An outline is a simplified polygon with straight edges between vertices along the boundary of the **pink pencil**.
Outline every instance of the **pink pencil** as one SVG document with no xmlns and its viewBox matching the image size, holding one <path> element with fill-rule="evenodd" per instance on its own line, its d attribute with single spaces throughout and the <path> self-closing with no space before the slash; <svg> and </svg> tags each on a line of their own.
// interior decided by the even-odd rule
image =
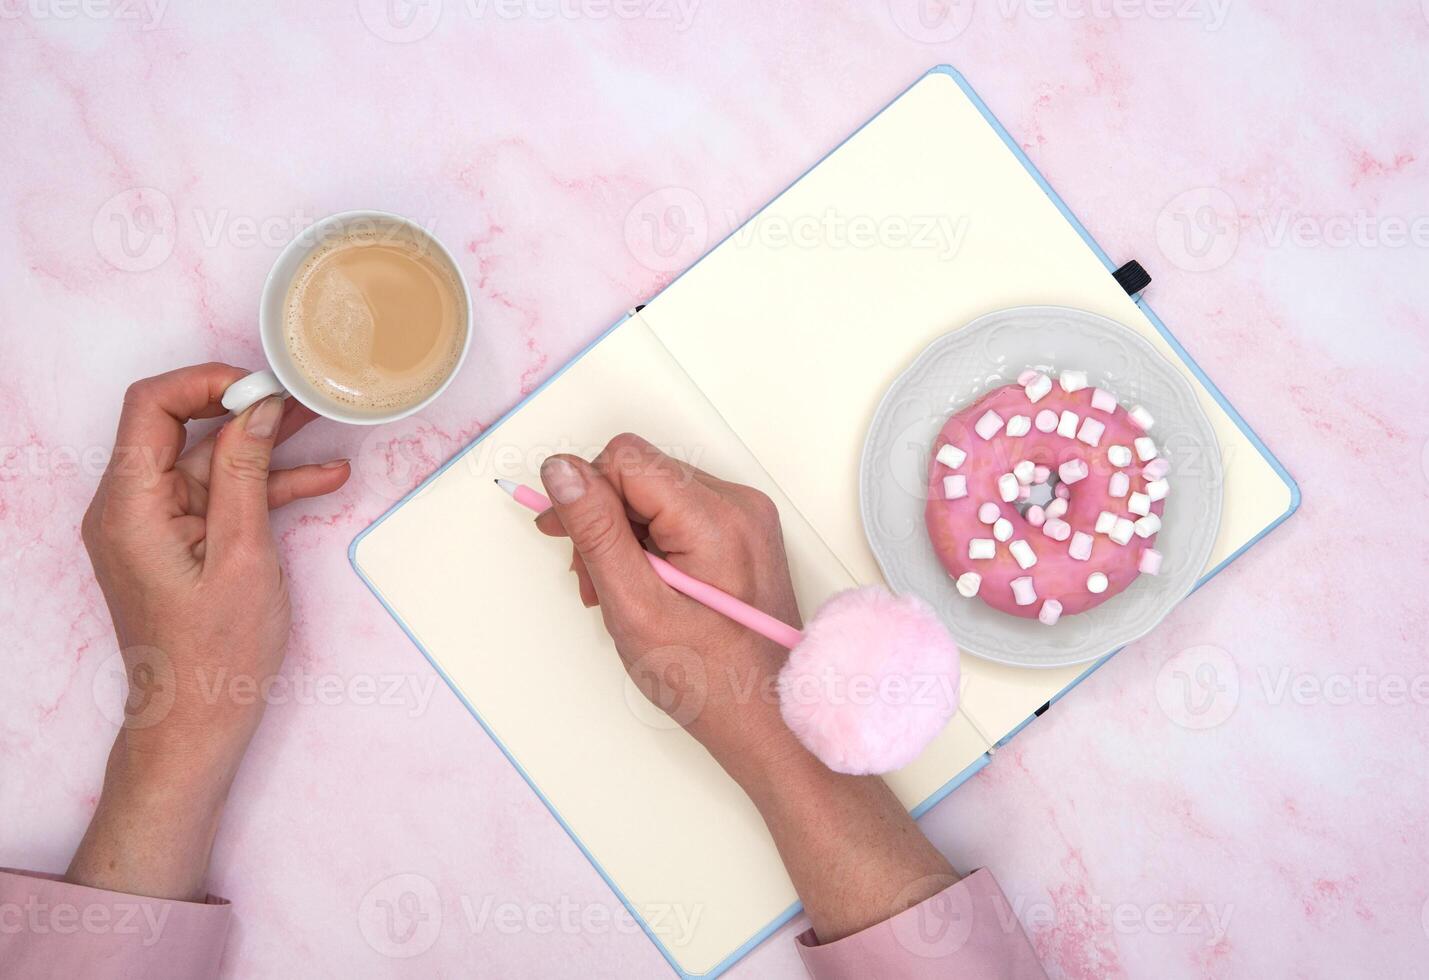
<svg viewBox="0 0 1429 980">
<path fill-rule="evenodd" d="M 791 626 L 745 603 L 715 587 L 690 576 L 656 555 L 647 552 L 647 558 L 660 579 L 674 589 L 781 646 L 791 649 L 801 641 L 802 633 Z M 527 486 L 506 479 L 495 479 L 496 484 L 518 503 L 536 512 L 542 512 L 552 507 L 548 498 Z"/>
</svg>

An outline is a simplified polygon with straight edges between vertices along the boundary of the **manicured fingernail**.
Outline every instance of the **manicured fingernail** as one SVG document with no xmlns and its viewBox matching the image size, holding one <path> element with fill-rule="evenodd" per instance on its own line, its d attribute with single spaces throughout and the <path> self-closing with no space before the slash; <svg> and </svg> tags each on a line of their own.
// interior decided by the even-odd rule
<svg viewBox="0 0 1429 980">
<path fill-rule="evenodd" d="M 322 463 L 320 468 L 331 469 L 338 468 L 348 464 L 350 460 L 346 458 L 338 458 Z"/>
<path fill-rule="evenodd" d="M 283 410 L 283 398 L 275 395 L 267 398 L 251 411 L 246 424 L 246 433 L 255 438 L 265 439 L 273 437 L 280 422 Z"/>
<path fill-rule="evenodd" d="M 585 493 L 585 483 L 579 471 L 566 460 L 553 457 L 544 462 L 541 469 L 541 477 L 544 484 L 558 503 L 569 504 L 579 500 Z"/>
</svg>

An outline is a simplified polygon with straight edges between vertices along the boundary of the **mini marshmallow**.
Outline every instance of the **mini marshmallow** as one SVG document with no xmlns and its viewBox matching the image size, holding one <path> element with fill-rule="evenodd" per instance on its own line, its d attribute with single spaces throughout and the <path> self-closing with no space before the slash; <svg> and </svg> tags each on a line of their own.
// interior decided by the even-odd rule
<svg viewBox="0 0 1429 980">
<path fill-rule="evenodd" d="M 1017 385 L 1025 386 L 1031 383 L 1035 380 L 1039 373 L 1036 369 L 1029 368 L 1022 371 L 1017 377 Z"/>
<path fill-rule="evenodd" d="M 1062 463 L 1058 470 L 1058 475 L 1061 481 L 1059 486 L 1073 484 L 1085 478 L 1089 471 L 1086 463 L 1079 459 L 1073 459 Z"/>
<path fill-rule="evenodd" d="M 966 477 L 960 474 L 944 476 L 943 483 L 944 498 L 948 500 L 960 499 L 967 496 L 967 488 Z"/>
<path fill-rule="evenodd" d="M 1170 466 L 1170 462 L 1163 457 L 1159 457 L 1149 462 L 1141 471 L 1143 476 L 1148 480 L 1152 481 L 1164 478 L 1169 474 Z"/>
<path fill-rule="evenodd" d="M 1022 415 L 1015 415 L 1007 421 L 1005 431 L 1008 436 L 1013 437 L 1021 437 L 1027 435 L 1031 427 L 1031 420 L 1028 416 Z"/>
<path fill-rule="evenodd" d="M 1024 385 L 1024 390 L 1027 397 L 1034 404 L 1051 392 L 1052 388 L 1052 381 L 1047 375 L 1039 372 L 1030 382 Z"/>
<path fill-rule="evenodd" d="M 1049 599 L 1044 602 L 1039 611 L 1038 618 L 1040 622 L 1046 625 L 1051 626 L 1056 624 L 1060 617 L 1063 609 L 1062 605 L 1057 599 Z"/>
<path fill-rule="evenodd" d="M 1148 538 L 1159 532 L 1161 528 L 1161 521 L 1158 515 L 1151 514 L 1142 517 L 1135 522 L 1134 529 L 1136 535 L 1142 538 Z"/>
<path fill-rule="evenodd" d="M 1143 462 L 1147 462 L 1157 457 L 1158 452 L 1154 442 L 1150 437 L 1139 437 L 1134 440 L 1135 451 L 1139 459 Z"/>
<path fill-rule="evenodd" d="M 1095 572 L 1088 576 L 1086 583 L 1086 587 L 1088 591 L 1094 594 L 1100 594 L 1106 591 L 1109 583 L 1106 574 L 1099 572 Z"/>
<path fill-rule="evenodd" d="M 959 448 L 949 443 L 942 446 L 936 454 L 936 461 L 941 464 L 951 469 L 957 469 L 966 460 L 966 453 Z"/>
<path fill-rule="evenodd" d="M 1078 530 L 1072 536 L 1068 551 L 1071 558 L 1080 561 L 1085 561 L 1089 559 L 1092 552 L 1093 540 L 1092 536 Z"/>
<path fill-rule="evenodd" d="M 1137 492 L 1131 494 L 1127 503 L 1127 507 L 1130 512 L 1139 516 L 1144 516 L 1150 513 L 1151 498 L 1146 494 Z"/>
<path fill-rule="evenodd" d="M 1010 521 L 1005 518 L 1000 518 L 992 525 L 992 532 L 995 540 L 1004 542 L 1010 539 L 1013 533 L 1013 526 Z"/>
<path fill-rule="evenodd" d="M 1018 502 L 1025 502 L 1030 500 L 1030 486 L 1026 484 L 1019 484 L 1017 499 Z"/>
<path fill-rule="evenodd" d="M 1117 518 L 1115 514 L 1105 511 L 1101 511 L 1097 517 L 1094 528 L 1094 532 L 1104 534 L 1109 533 L 1114 526 Z"/>
<path fill-rule="evenodd" d="M 1047 520 L 1043 526 L 1043 531 L 1047 536 L 1059 541 L 1065 541 L 1071 536 L 1071 526 L 1066 522 L 1057 518 Z"/>
<path fill-rule="evenodd" d="M 1113 413 L 1117 406 L 1117 401 L 1114 395 L 1103 389 L 1097 388 L 1093 390 L 1091 402 L 1092 408 L 1107 413 Z"/>
<path fill-rule="evenodd" d="M 1118 518 L 1113 527 L 1108 533 L 1108 537 L 1115 543 L 1123 546 L 1130 542 L 1134 532 L 1134 524 L 1129 518 Z"/>
<path fill-rule="evenodd" d="M 1024 513 L 1024 519 L 1031 525 L 1035 527 L 1042 527 L 1047 519 L 1044 507 L 1036 505 L 1031 505 Z"/>
<path fill-rule="evenodd" d="M 1011 502 L 1017 500 L 1019 484 L 1015 476 L 1011 473 L 1006 473 L 998 477 L 997 485 L 1000 497 L 1005 502 Z"/>
<path fill-rule="evenodd" d="M 1059 383 L 1065 392 L 1072 393 L 1088 387 L 1088 377 L 1085 371 L 1062 371 L 1059 376 Z"/>
<path fill-rule="evenodd" d="M 1164 499 L 1167 495 L 1169 491 L 1169 482 L 1164 478 L 1149 482 L 1145 489 L 1146 493 L 1152 501 L 1156 501 Z"/>
<path fill-rule="evenodd" d="M 1015 477 L 1020 484 L 1030 484 L 1033 480 L 1035 465 L 1031 460 L 1022 460 L 1015 465 L 1013 469 L 1013 473 Z"/>
<path fill-rule="evenodd" d="M 1066 501 L 1070 498 L 1070 489 L 1065 483 L 1058 483 L 1054 489 L 1054 494 L 1056 498 Z"/>
<path fill-rule="evenodd" d="M 1042 465 L 1036 465 L 1034 468 L 1032 482 L 1034 484 L 1046 483 L 1050 478 L 1051 470 L 1048 466 Z"/>
<path fill-rule="evenodd" d="M 1009 545 L 1009 551 L 1022 569 L 1026 570 L 1037 564 L 1037 556 L 1027 541 L 1019 539 L 1012 541 Z"/>
<path fill-rule="evenodd" d="M 956 589 L 962 597 L 970 598 L 975 597 L 980 589 L 982 578 L 979 573 L 969 571 L 959 576 L 956 581 Z"/>
<path fill-rule="evenodd" d="M 1037 599 L 1032 577 L 1021 577 L 1011 580 L 1010 584 L 1017 605 L 1024 606 L 1033 604 Z"/>
<path fill-rule="evenodd" d="M 1074 438 L 1079 421 L 1079 416 L 1075 413 L 1069 410 L 1065 410 L 1061 412 L 1056 430 L 1058 435 L 1067 438 Z"/>
<path fill-rule="evenodd" d="M 1115 498 L 1121 498 L 1126 497 L 1129 491 L 1130 483 L 1130 479 L 1126 473 L 1122 472 L 1116 472 L 1109 478 L 1108 485 L 1108 491 L 1109 495 Z"/>
<path fill-rule="evenodd" d="M 1037 429 L 1042 432 L 1051 432 L 1056 428 L 1058 420 L 1057 413 L 1050 410 L 1045 409 L 1038 412 L 1034 420 L 1034 424 Z"/>
<path fill-rule="evenodd" d="M 1000 518 L 1001 511 L 997 504 L 990 501 L 981 504 L 977 513 L 978 518 L 982 523 L 991 525 Z"/>
<path fill-rule="evenodd" d="M 1076 437 L 1081 441 L 1091 446 L 1096 447 L 1105 431 L 1105 424 L 1089 416 L 1083 419 Z"/>
<path fill-rule="evenodd" d="M 996 542 L 990 538 L 975 538 L 969 540 L 968 553 L 969 559 L 975 560 L 990 559 L 994 557 L 996 552 Z"/>
<path fill-rule="evenodd" d="M 1148 431 L 1154 426 L 1154 420 L 1149 411 L 1139 404 L 1134 406 L 1129 410 L 1128 414 L 1132 422 L 1144 431 Z"/>
<path fill-rule="evenodd" d="M 1045 513 L 1048 518 L 1058 518 L 1063 516 L 1066 512 L 1068 508 L 1068 501 L 1060 497 L 1056 497 L 1044 507 Z"/>
<path fill-rule="evenodd" d="M 1130 448 L 1126 446 L 1117 444 L 1109 447 L 1107 451 L 1107 456 L 1109 461 L 1113 466 L 1120 467 L 1125 467 L 1131 464 L 1132 460 L 1132 452 Z"/>
<path fill-rule="evenodd" d="M 1003 428 L 1003 419 L 994 411 L 990 409 L 983 414 L 974 427 L 976 434 L 985 440 L 989 440 Z"/>
<path fill-rule="evenodd" d="M 1139 572 L 1151 575 L 1158 575 L 1162 565 L 1162 554 L 1154 549 L 1146 548 L 1141 554 L 1138 567 Z"/>
</svg>

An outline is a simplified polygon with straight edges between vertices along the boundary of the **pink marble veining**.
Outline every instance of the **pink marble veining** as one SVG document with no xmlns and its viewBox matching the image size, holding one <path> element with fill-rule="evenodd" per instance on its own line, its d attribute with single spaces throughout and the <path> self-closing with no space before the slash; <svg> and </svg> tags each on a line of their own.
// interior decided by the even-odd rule
<svg viewBox="0 0 1429 980">
<path fill-rule="evenodd" d="M 464 375 L 423 417 L 370 431 L 315 424 L 281 452 L 284 459 L 354 456 L 356 475 L 339 495 L 294 506 L 274 520 L 294 585 L 295 623 L 286 678 L 240 776 L 213 861 L 212 887 L 239 905 L 225 964 L 229 975 L 669 976 L 668 968 L 564 833 L 349 570 L 344 549 L 356 532 L 614 320 L 750 213 L 934 62 L 957 64 L 1112 256 L 1141 258 L 1155 277 L 1150 302 L 1301 482 L 1303 510 L 1032 726 L 922 823 L 958 865 L 992 867 L 1054 977 L 1410 976 L 1429 963 L 1429 680 L 1424 505 L 1429 498 L 1429 123 L 1429 6 L 1415 1 L 1349 6 L 1237 0 L 1134 2 L 998 0 L 827 5 L 647 0 L 637 3 L 323 0 L 308 5 L 24 1 L 0 9 L 0 612 L 7 683 L 0 686 L 0 864 L 62 869 L 89 816 L 112 731 L 113 638 L 76 533 L 130 380 L 208 357 L 256 366 L 255 303 L 281 243 L 310 220 L 350 206 L 389 208 L 428 224 L 463 260 L 480 329 Z M 792 924 L 733 969 L 731 976 L 800 976 Z M 419 910 L 397 941 L 381 909 Z"/>
</svg>

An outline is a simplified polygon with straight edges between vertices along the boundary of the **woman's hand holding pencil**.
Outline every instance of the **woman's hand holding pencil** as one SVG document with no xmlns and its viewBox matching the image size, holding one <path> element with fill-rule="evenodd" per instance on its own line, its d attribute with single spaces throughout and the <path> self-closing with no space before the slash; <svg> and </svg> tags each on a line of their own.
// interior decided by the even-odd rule
<svg viewBox="0 0 1429 980">
<path fill-rule="evenodd" d="M 570 536 L 581 599 L 588 606 L 598 605 L 627 670 L 644 694 L 683 725 L 737 779 L 749 778 L 798 746 L 781 719 L 774 684 L 787 645 L 766 638 L 667 585 L 652 563 L 645 544 L 688 578 L 709 585 L 781 623 L 796 641 L 799 614 L 785 556 L 777 509 L 767 496 L 755 489 L 722 481 L 664 454 L 636 435 L 619 435 L 592 462 L 555 455 L 540 472 L 552 507 L 536 520 L 545 534 Z"/>
<path fill-rule="evenodd" d="M 696 738 L 749 796 L 766 823 L 820 941 L 827 944 L 866 928 L 952 885 L 959 877 L 924 837 L 881 778 L 833 773 L 809 753 L 782 721 L 775 681 L 790 644 L 768 638 L 668 585 L 645 547 L 664 556 L 675 570 L 798 629 L 801 625 L 775 505 L 758 490 L 721 480 L 667 456 L 636 435 L 619 435 L 591 463 L 565 454 L 548 459 L 540 472 L 549 500 L 508 483 L 505 488 L 528 506 L 552 505 L 535 522 L 545 534 L 571 537 L 581 599 L 589 606 L 598 605 L 623 663 L 638 687 Z"/>
</svg>

